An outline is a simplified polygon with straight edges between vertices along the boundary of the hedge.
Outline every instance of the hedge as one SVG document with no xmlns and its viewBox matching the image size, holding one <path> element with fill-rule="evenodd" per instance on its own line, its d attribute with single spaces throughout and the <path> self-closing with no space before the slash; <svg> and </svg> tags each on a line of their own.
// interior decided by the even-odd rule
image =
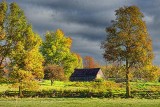
<svg viewBox="0 0 160 107">
<path fill-rule="evenodd" d="M 51 90 L 47 91 L 43 90 L 41 91 L 23 91 L 23 96 L 26 97 L 41 97 L 39 98 L 47 97 L 51 98 L 58 97 L 63 97 L 76 98 L 80 97 L 81 98 L 89 98 L 93 97 L 102 98 L 125 98 L 125 92 L 123 91 L 103 91 L 87 90 Z M 135 98 L 133 97 L 144 98 L 152 98 L 156 99 L 160 98 L 160 91 L 131 91 L 132 97 Z M 0 92 L 0 96 L 3 97 L 7 96 L 8 97 L 13 97 L 18 96 L 18 91 L 6 91 L 1 93 Z"/>
</svg>

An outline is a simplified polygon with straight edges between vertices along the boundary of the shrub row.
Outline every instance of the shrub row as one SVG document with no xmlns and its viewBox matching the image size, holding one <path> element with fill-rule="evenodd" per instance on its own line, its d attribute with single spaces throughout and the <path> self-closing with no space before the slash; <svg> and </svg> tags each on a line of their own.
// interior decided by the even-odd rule
<svg viewBox="0 0 160 107">
<path fill-rule="evenodd" d="M 77 97 L 86 98 L 96 97 L 101 98 L 116 98 L 120 97 L 121 98 L 125 98 L 125 92 L 123 91 L 119 92 L 121 91 L 105 91 L 107 92 L 102 91 L 98 91 L 84 90 L 73 90 L 75 91 L 67 90 L 54 90 L 46 91 L 42 90 L 44 91 L 23 91 L 24 98 L 25 97 L 48 97 L 52 98 L 57 97 L 68 97 L 73 98 Z M 160 98 L 160 91 L 133 91 L 131 92 L 133 97 L 144 98 L 152 98 L 156 99 Z M 13 97 L 18 96 L 18 91 L 6 91 L 2 93 L 0 93 L 1 98 L 2 97 L 6 97 L 5 96 L 9 97 Z"/>
<path fill-rule="evenodd" d="M 153 90 L 144 91 L 138 90 L 140 91 L 132 91 L 132 96 L 142 98 L 146 98 L 150 99 L 151 98 L 156 99 L 160 98 L 160 91 L 151 91 Z"/>
</svg>

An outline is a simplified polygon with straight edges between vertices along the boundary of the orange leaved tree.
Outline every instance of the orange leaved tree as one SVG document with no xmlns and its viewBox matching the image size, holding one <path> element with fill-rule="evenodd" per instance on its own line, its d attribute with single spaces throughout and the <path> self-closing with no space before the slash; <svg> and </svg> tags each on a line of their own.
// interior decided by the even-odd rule
<svg viewBox="0 0 160 107">
<path fill-rule="evenodd" d="M 128 6 L 130 7 L 124 6 L 115 11 L 116 13 L 116 19 L 112 21 L 112 25 L 110 27 L 106 28 L 107 36 L 105 41 L 103 42 L 102 43 L 102 48 L 104 49 L 104 53 L 103 55 L 106 60 L 107 61 L 111 62 L 118 61 L 122 61 L 125 66 L 126 82 L 126 96 L 127 98 L 131 96 L 130 89 L 130 83 L 129 85 L 130 77 L 130 69 L 133 67 L 142 66 L 153 63 L 152 62 L 153 56 L 152 46 L 152 42 L 147 30 L 147 28 L 145 22 L 143 19 L 144 15 L 140 12 L 140 9 L 136 6 Z"/>
</svg>

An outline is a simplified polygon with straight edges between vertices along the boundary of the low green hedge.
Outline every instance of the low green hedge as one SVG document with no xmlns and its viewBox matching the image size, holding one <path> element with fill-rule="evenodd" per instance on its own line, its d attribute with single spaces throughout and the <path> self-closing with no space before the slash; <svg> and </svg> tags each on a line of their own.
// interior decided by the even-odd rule
<svg viewBox="0 0 160 107">
<path fill-rule="evenodd" d="M 41 97 L 39 98 L 47 97 L 51 98 L 56 97 L 63 97 L 78 98 L 76 97 L 85 98 L 97 97 L 100 98 L 125 98 L 125 92 L 123 91 L 113 91 L 107 90 L 108 91 L 87 90 L 51 90 L 47 91 L 43 90 L 44 91 L 23 91 L 23 96 L 26 97 Z M 132 97 L 145 98 L 152 98 L 156 99 L 160 98 L 160 91 L 131 91 Z M 13 97 L 18 96 L 18 91 L 6 91 L 2 93 L 0 93 L 1 98 L 2 97 L 6 96 L 9 97 Z"/>
<path fill-rule="evenodd" d="M 155 91 L 149 90 L 145 91 L 137 90 L 139 91 L 134 91 L 130 92 L 133 94 L 131 95 L 135 97 L 146 98 L 150 98 L 148 99 L 152 98 L 156 99 L 160 98 L 160 91 Z"/>
</svg>

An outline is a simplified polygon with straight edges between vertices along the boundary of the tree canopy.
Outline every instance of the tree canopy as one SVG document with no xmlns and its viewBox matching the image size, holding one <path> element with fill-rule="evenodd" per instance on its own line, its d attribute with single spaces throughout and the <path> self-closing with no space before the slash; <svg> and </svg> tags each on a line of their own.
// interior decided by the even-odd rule
<svg viewBox="0 0 160 107">
<path fill-rule="evenodd" d="M 130 71 L 129 69 L 134 66 L 143 66 L 147 64 L 151 64 L 153 59 L 152 42 L 147 30 L 147 28 L 145 23 L 143 20 L 144 15 L 140 12 L 140 9 L 136 6 L 124 6 L 115 11 L 116 13 L 116 19 L 112 21 L 112 25 L 111 26 L 106 28 L 107 35 L 106 39 L 102 44 L 102 48 L 104 49 L 104 53 L 103 55 L 107 62 L 108 61 L 112 61 L 112 62 L 116 61 L 120 61 L 124 63 L 125 64 L 126 74 L 126 94 L 128 98 L 130 95 L 130 89 L 129 82 L 130 78 L 129 77 Z"/>
<path fill-rule="evenodd" d="M 98 64 L 93 57 L 89 56 L 85 56 L 83 59 L 84 64 L 84 68 L 97 68 L 99 65 Z"/>
<path fill-rule="evenodd" d="M 68 78 L 74 70 L 76 68 L 81 68 L 82 66 L 82 58 L 78 54 L 71 52 L 72 39 L 70 37 L 66 37 L 62 30 L 60 29 L 58 29 L 54 32 L 50 32 L 52 31 L 47 32 L 45 36 L 45 41 L 44 39 L 43 44 L 41 48 L 41 51 L 45 59 L 45 65 L 50 64 L 54 64 L 60 66 L 64 68 L 64 70 L 65 74 Z"/>
<path fill-rule="evenodd" d="M 42 65 L 43 61 L 43 57 L 39 51 L 39 47 L 41 46 L 42 41 L 38 34 L 37 34 L 32 30 L 32 26 L 28 23 L 23 11 L 16 3 L 12 3 L 9 5 L 4 1 L 0 3 L 1 10 L 0 8 L 0 12 L 0 38 L 0 66 L 2 66 L 4 61 L 7 60 L 8 66 L 8 68 L 11 73 L 11 78 L 17 80 L 17 79 L 20 81 L 13 81 L 20 83 L 19 86 L 20 88 L 22 83 L 22 82 L 26 82 L 27 77 L 25 79 L 24 76 L 32 77 L 35 79 L 33 79 L 27 78 L 30 79 L 30 80 L 28 80 L 29 84 L 31 80 L 40 79 L 43 78 L 43 67 Z M 31 83 L 30 85 L 27 86 L 31 86 Z"/>
<path fill-rule="evenodd" d="M 47 65 L 44 69 L 44 79 L 48 79 L 51 80 L 51 85 L 53 85 L 54 80 L 61 80 L 59 81 L 65 80 L 64 71 L 62 67 L 55 65 Z"/>
</svg>

